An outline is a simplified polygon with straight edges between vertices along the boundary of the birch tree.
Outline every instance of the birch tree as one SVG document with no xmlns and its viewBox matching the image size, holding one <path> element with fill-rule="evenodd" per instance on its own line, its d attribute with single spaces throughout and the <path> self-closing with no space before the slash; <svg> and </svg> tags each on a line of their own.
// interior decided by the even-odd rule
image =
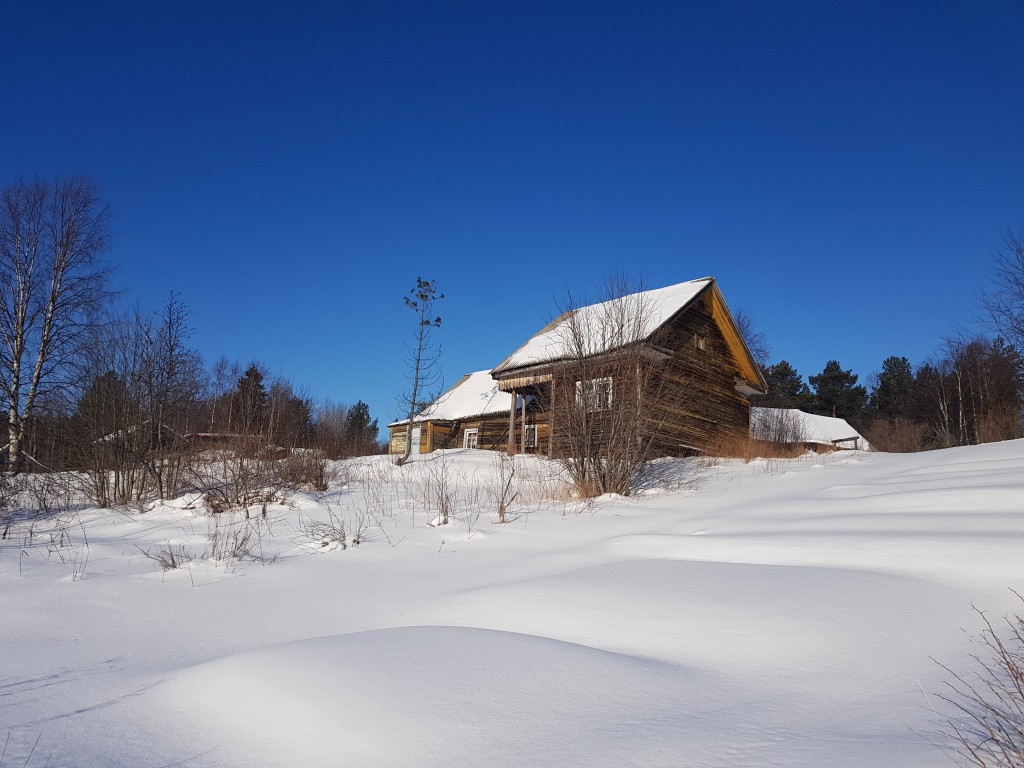
<svg viewBox="0 0 1024 768">
<path fill-rule="evenodd" d="M 97 184 L 85 176 L 58 178 L 51 184 L 40 180 L 11 184 L 0 193 L 0 392 L 5 400 L 8 432 L 7 457 L 13 466 L 20 460 L 28 422 L 40 397 L 65 387 L 75 377 L 75 367 L 95 313 L 105 301 L 105 270 L 98 260 L 109 241 L 109 211 L 102 201 Z"/>
</svg>

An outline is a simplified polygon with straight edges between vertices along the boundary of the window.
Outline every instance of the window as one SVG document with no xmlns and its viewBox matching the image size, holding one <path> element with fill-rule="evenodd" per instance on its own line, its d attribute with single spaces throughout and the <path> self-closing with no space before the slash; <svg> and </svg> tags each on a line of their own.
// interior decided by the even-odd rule
<svg viewBox="0 0 1024 768">
<path fill-rule="evenodd" d="M 464 431 L 464 443 L 463 447 L 466 448 L 476 449 L 478 445 L 478 438 L 479 428 L 471 428 Z"/>
<path fill-rule="evenodd" d="M 706 350 L 706 337 L 702 335 L 696 334 L 694 336 L 694 343 L 695 349 L 702 352 Z"/>
<path fill-rule="evenodd" d="M 576 401 L 578 407 L 583 407 L 588 411 L 596 411 L 609 410 L 612 405 L 612 377 L 603 377 L 602 378 L 590 379 L 576 382 Z"/>
<path fill-rule="evenodd" d="M 524 426 L 524 444 L 526 448 L 535 448 L 537 445 L 537 429 L 536 424 L 528 424 Z"/>
</svg>

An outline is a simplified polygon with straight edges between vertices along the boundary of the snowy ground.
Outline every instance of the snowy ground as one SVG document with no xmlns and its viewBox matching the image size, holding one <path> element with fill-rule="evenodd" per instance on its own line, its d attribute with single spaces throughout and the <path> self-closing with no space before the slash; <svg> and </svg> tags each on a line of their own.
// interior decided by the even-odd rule
<svg viewBox="0 0 1024 768">
<path fill-rule="evenodd" d="M 0 547 L 0 766 L 555 766 L 940 766 L 951 762 L 935 745 L 935 697 L 945 676 L 932 657 L 964 670 L 979 623 L 971 603 L 999 615 L 1020 606 L 1007 587 L 1024 588 L 1024 441 L 904 456 L 850 453 L 783 461 L 659 464 L 645 491 L 629 499 L 603 498 L 592 504 L 539 501 L 561 487 L 542 461 L 521 464 L 522 493 L 506 526 L 495 524 L 496 457 L 484 451 L 453 451 L 406 468 L 391 468 L 382 457 L 345 466 L 346 483 L 319 497 L 297 494 L 288 506 L 268 507 L 266 522 L 210 518 L 191 498 L 137 512 L 85 511 L 60 531 L 37 525 L 27 547 L 25 524 Z M 151 556 L 170 549 L 200 558 L 216 531 L 221 547 L 250 529 L 250 548 L 264 562 L 200 560 L 165 572 Z M 362 530 L 362 543 L 341 548 L 312 523 L 332 519 Z M 443 468 L 457 511 L 449 526 L 429 526 L 438 516 L 435 491 Z"/>
</svg>

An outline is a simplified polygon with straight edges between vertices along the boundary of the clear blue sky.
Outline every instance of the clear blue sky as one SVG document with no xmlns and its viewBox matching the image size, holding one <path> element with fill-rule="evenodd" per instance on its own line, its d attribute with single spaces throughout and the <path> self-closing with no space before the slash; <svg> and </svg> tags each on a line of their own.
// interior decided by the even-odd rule
<svg viewBox="0 0 1024 768">
<path fill-rule="evenodd" d="M 1024 4 L 1007 0 L 976 2 L 474 2 L 207 3 L 8 2 L 0 14 L 0 184 L 25 176 L 85 172 L 101 183 L 113 214 L 115 283 L 143 306 L 157 308 L 172 289 L 191 307 L 196 345 L 209 363 L 219 356 L 259 361 L 320 397 L 350 403 L 363 398 L 382 423 L 395 416 L 413 318 L 401 301 L 418 275 L 435 279 L 448 297 L 439 305 L 445 379 L 496 364 L 548 320 L 567 291 L 592 296 L 612 270 L 656 286 L 714 274 L 732 309 L 750 312 L 777 359 L 789 359 L 806 378 L 834 358 L 866 379 L 892 353 L 921 363 L 954 328 L 969 325 L 1005 232 L 1024 228 Z"/>
</svg>

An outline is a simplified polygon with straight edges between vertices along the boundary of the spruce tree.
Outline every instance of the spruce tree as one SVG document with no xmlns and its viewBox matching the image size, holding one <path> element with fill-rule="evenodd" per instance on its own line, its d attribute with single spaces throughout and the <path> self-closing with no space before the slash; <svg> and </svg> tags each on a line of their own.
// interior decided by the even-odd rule
<svg viewBox="0 0 1024 768">
<path fill-rule="evenodd" d="M 766 407 L 807 409 L 812 405 L 813 396 L 800 375 L 788 361 L 784 360 L 765 369 L 764 374 L 768 386 L 768 390 L 765 396 L 759 400 L 758 404 Z"/>
<path fill-rule="evenodd" d="M 830 360 L 821 373 L 807 378 L 814 390 L 813 412 L 823 415 L 842 418 L 852 421 L 858 421 L 862 415 L 867 399 L 867 392 L 864 386 L 857 385 L 858 376 L 850 370 L 843 370 L 837 360 Z"/>
<path fill-rule="evenodd" d="M 878 384 L 871 396 L 871 408 L 880 418 L 891 419 L 903 418 L 908 415 L 914 386 L 914 377 L 909 360 L 905 357 L 890 356 L 882 363 L 882 370 L 878 377 Z"/>
<path fill-rule="evenodd" d="M 264 383 L 264 374 L 257 365 L 253 362 L 238 381 L 233 396 L 233 404 L 231 418 L 231 430 L 247 435 L 260 434 L 263 425 L 267 402 L 267 394 Z"/>
</svg>

